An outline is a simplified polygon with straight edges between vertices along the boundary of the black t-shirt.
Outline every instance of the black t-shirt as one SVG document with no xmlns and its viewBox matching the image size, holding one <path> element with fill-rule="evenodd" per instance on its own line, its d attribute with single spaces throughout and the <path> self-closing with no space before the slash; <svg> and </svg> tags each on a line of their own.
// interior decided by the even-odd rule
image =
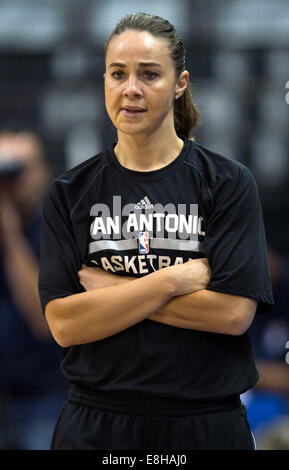
<svg viewBox="0 0 289 470">
<path fill-rule="evenodd" d="M 172 264 L 207 256 L 212 273 L 209 290 L 252 298 L 258 302 L 257 313 L 271 310 L 273 306 L 272 293 L 267 261 L 266 243 L 261 209 L 255 181 L 249 169 L 242 164 L 219 155 L 188 139 L 184 139 L 184 146 L 178 157 L 168 165 L 155 171 L 141 172 L 128 169 L 120 165 L 114 154 L 114 146 L 76 166 L 55 180 L 50 186 L 44 203 L 39 291 L 43 310 L 47 301 L 85 291 L 78 280 L 77 273 L 83 263 L 95 265 L 115 274 L 139 277 Z M 248 333 L 238 336 L 212 333 L 174 327 L 146 319 L 131 327 L 104 339 L 87 344 L 64 348 L 61 365 L 64 374 L 69 382 L 94 391 L 130 396 L 207 402 L 241 394 L 254 385 L 258 378 Z"/>
</svg>

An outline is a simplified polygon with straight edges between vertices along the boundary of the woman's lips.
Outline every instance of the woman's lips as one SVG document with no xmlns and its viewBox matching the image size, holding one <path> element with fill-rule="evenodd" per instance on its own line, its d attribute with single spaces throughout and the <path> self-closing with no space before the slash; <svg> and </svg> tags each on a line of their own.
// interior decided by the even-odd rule
<svg viewBox="0 0 289 470">
<path fill-rule="evenodd" d="M 138 116 L 146 111 L 147 110 L 141 109 L 130 109 L 122 108 L 121 111 L 122 114 L 128 117 L 134 117 Z"/>
</svg>

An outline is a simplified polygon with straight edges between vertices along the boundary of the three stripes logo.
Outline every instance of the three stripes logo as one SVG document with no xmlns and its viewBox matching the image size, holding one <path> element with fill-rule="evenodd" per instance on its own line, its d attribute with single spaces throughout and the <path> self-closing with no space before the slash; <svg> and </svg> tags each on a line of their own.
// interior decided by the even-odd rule
<svg viewBox="0 0 289 470">
<path fill-rule="evenodd" d="M 151 209 L 153 208 L 153 204 L 152 204 L 147 196 L 145 196 L 142 200 L 135 205 L 135 209 Z"/>
</svg>

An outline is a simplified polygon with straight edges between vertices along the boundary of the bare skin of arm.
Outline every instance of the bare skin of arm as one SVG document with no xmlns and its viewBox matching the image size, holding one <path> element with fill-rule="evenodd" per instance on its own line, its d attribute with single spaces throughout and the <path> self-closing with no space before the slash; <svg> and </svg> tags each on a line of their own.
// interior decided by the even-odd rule
<svg viewBox="0 0 289 470">
<path fill-rule="evenodd" d="M 147 317 L 148 319 L 173 326 L 210 332 L 237 335 L 243 334 L 249 327 L 253 320 L 256 308 L 256 302 L 250 299 L 238 296 L 226 294 L 210 291 L 205 289 L 209 282 L 210 272 L 207 261 L 206 263 L 207 271 L 207 277 L 203 277 L 204 259 L 199 259 L 191 261 L 200 269 L 199 274 L 203 281 L 202 287 L 187 294 L 172 297 L 157 310 Z M 114 285 L 126 283 L 134 279 L 128 276 L 118 276 L 114 274 L 106 272 L 99 268 L 89 267 L 83 265 L 79 273 L 80 282 L 86 290 L 95 289 L 96 287 Z"/>
<path fill-rule="evenodd" d="M 194 289 L 197 290 L 202 289 L 209 279 L 207 261 L 202 260 L 189 261 L 181 265 L 171 266 L 147 275 L 141 278 L 116 284 L 116 279 L 113 285 L 103 284 L 97 288 L 92 286 L 84 292 L 61 298 L 57 298 L 48 302 L 45 308 L 45 314 L 52 333 L 55 339 L 61 346 L 66 347 L 73 345 L 88 343 L 106 338 L 126 329 L 148 317 L 158 310 L 173 297 L 189 293 Z M 79 275 L 83 282 L 81 271 Z"/>
<path fill-rule="evenodd" d="M 196 292 L 175 298 L 169 300 L 167 304 L 151 315 L 150 319 L 156 321 L 178 327 L 223 334 L 236 335 L 241 335 L 248 329 L 253 320 L 256 309 L 256 302 L 250 299 L 234 295 L 226 294 L 203 289 Z"/>
</svg>

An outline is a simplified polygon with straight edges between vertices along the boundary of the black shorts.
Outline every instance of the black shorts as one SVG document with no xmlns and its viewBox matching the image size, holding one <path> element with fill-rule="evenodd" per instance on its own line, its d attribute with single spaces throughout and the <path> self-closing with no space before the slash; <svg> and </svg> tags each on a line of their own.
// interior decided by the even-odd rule
<svg viewBox="0 0 289 470">
<path fill-rule="evenodd" d="M 255 450 L 254 440 L 246 414 L 246 408 L 241 402 L 239 397 L 228 400 L 215 406 L 202 406 L 193 409 L 181 403 L 168 407 L 168 403 L 160 401 L 157 406 L 151 406 L 151 401 L 132 401 L 116 398 L 105 398 L 96 394 L 74 387 L 71 391 L 58 419 L 53 435 L 51 445 L 51 450 Z"/>
</svg>

